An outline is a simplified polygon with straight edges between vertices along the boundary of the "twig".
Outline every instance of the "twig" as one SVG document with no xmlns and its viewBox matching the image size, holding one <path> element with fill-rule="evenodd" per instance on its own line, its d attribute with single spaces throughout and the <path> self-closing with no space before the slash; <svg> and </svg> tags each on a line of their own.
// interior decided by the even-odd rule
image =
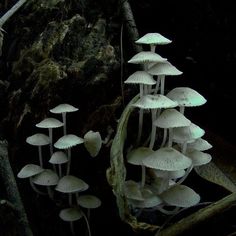
<svg viewBox="0 0 236 236">
<path fill-rule="evenodd" d="M 235 192 L 208 206 L 204 208 L 203 208 L 189 216 L 182 219 L 176 223 L 169 227 L 158 233 L 158 236 L 176 236 L 190 229 L 194 226 L 220 213 L 228 208 L 232 207 L 235 204 L 236 200 L 236 192 Z"/>
<path fill-rule="evenodd" d="M 3 15 L 0 19 L 0 28 L 4 25 L 7 20 L 20 8 L 27 0 L 19 0 L 14 6 Z"/>
<path fill-rule="evenodd" d="M 0 178 L 5 188 L 6 194 L 8 200 L 14 207 L 20 228 L 21 232 L 19 232 L 19 236 L 33 236 L 33 234 L 29 225 L 27 217 L 25 211 L 19 192 L 13 172 L 8 158 L 7 146 L 7 142 L 5 141 L 0 140 Z"/>
</svg>

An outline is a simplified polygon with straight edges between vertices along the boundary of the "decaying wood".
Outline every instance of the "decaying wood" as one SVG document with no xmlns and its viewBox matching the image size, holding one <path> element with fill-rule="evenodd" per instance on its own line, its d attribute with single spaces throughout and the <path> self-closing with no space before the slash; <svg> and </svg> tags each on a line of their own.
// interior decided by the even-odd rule
<svg viewBox="0 0 236 236">
<path fill-rule="evenodd" d="M 233 206 L 236 202 L 236 193 L 233 193 L 229 195 L 216 202 L 215 202 L 208 206 L 203 208 L 187 217 L 184 218 L 179 221 L 171 226 L 157 233 L 155 236 L 177 236 L 186 231 L 190 229 L 198 224 L 207 220 L 214 216 L 219 214 Z"/>
<path fill-rule="evenodd" d="M 15 214 L 16 214 L 19 225 L 19 231 L 20 229 L 19 235 L 24 236 L 33 236 L 33 234 L 29 225 L 25 211 L 18 189 L 12 169 L 8 158 L 7 146 L 7 142 L 5 141 L 0 141 L 0 178 L 4 186 L 5 190 L 7 196 L 6 196 L 10 204 L 15 210 Z"/>
<path fill-rule="evenodd" d="M 141 51 L 142 49 L 142 47 L 141 46 L 134 43 L 139 37 L 139 34 L 136 25 L 132 10 L 130 5 L 128 1 L 129 0 L 120 0 L 121 7 L 124 20 L 125 20 L 125 25 L 127 29 L 128 37 L 130 41 L 133 46 L 135 52 L 137 53 Z"/>
</svg>

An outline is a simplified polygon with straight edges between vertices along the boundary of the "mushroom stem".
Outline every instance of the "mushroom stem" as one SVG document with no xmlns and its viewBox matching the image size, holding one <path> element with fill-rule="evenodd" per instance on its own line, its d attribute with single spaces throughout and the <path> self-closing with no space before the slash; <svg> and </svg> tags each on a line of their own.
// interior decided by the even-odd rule
<svg viewBox="0 0 236 236">
<path fill-rule="evenodd" d="M 151 52 L 155 52 L 156 48 L 156 45 L 154 44 L 150 44 L 150 50 Z"/>
<path fill-rule="evenodd" d="M 63 127 L 63 133 L 65 136 L 67 132 L 66 125 L 66 112 L 64 112 L 62 113 Z"/>
<path fill-rule="evenodd" d="M 68 176 L 70 172 L 71 160 L 71 148 L 68 148 L 67 153 L 68 151 L 68 159 L 67 168 L 67 172 L 66 172 Z"/>
<path fill-rule="evenodd" d="M 72 235 L 75 235 L 74 224 L 72 220 L 70 223 L 70 230 Z"/>
<path fill-rule="evenodd" d="M 141 188 L 143 188 L 145 184 L 145 183 L 146 169 L 144 165 L 141 165 L 142 170 L 141 183 Z"/>
<path fill-rule="evenodd" d="M 142 131 L 143 123 L 143 109 L 140 109 L 139 112 L 139 120 L 138 129 L 138 133 L 136 143 L 138 146 L 141 140 Z M 144 85 L 142 84 L 140 84 L 140 98 L 142 98 L 144 93 Z"/>
<path fill-rule="evenodd" d="M 179 108 L 180 114 L 181 112 L 184 116 L 185 107 L 184 106 L 180 106 Z"/>
<path fill-rule="evenodd" d="M 173 128 L 169 128 L 169 136 L 168 143 L 168 147 L 172 147 L 173 139 Z"/>
<path fill-rule="evenodd" d="M 69 193 L 68 199 L 69 201 L 69 206 L 72 206 L 73 202 L 72 201 L 72 193 Z"/>
<path fill-rule="evenodd" d="M 83 211 L 81 211 L 86 223 L 88 231 L 88 235 L 91 236 L 91 232 L 89 222 L 86 216 Z"/>
<path fill-rule="evenodd" d="M 149 145 L 150 150 L 151 149 L 153 149 L 155 141 L 156 135 L 156 126 L 153 124 L 156 118 L 157 109 L 151 109 L 152 119 L 152 124 L 151 137 Z"/>
<path fill-rule="evenodd" d="M 160 92 L 163 96 L 164 94 L 165 80 L 165 75 L 160 75 L 161 85 L 161 90 Z"/>
<path fill-rule="evenodd" d="M 154 91 L 154 95 L 157 94 L 157 93 L 159 89 L 160 84 L 161 76 L 158 76 L 156 84 Z"/>
<path fill-rule="evenodd" d="M 59 176 L 61 179 L 62 175 L 62 168 L 61 164 L 58 165 L 59 172 Z"/>
<path fill-rule="evenodd" d="M 182 154 L 184 154 L 185 156 L 187 148 L 188 144 L 186 140 L 182 145 L 181 150 Z"/>
<path fill-rule="evenodd" d="M 52 128 L 49 128 L 49 132 L 50 144 L 50 156 L 52 156 L 53 152 L 53 137 Z"/>
<path fill-rule="evenodd" d="M 177 185 L 179 185 L 183 183 L 184 181 L 188 176 L 192 170 L 193 169 L 193 165 L 191 165 L 186 171 L 184 176 L 177 182 L 176 183 L 175 185 L 179 184 Z"/>
<path fill-rule="evenodd" d="M 32 180 L 31 176 L 29 179 L 30 183 L 30 185 L 35 192 L 41 195 L 46 195 L 48 194 L 43 192 L 39 190 L 38 190 L 32 181 Z"/>
<path fill-rule="evenodd" d="M 53 200 L 54 198 L 54 193 L 50 186 L 47 186 L 47 190 L 49 197 L 49 198 Z"/>
<path fill-rule="evenodd" d="M 43 163 L 42 156 L 42 147 L 40 146 L 38 146 L 39 157 L 40 167 L 44 168 L 43 167 Z"/>
<path fill-rule="evenodd" d="M 163 139 L 161 145 L 161 147 L 165 147 L 164 146 L 166 142 L 167 136 L 167 130 L 168 129 L 164 128 Z"/>
</svg>

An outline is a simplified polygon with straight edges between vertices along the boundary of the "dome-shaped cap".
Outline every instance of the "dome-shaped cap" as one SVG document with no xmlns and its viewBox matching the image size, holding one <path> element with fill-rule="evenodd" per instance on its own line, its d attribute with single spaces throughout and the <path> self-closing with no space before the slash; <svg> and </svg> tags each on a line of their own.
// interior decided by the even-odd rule
<svg viewBox="0 0 236 236">
<path fill-rule="evenodd" d="M 207 150 L 211 148 L 212 148 L 212 146 L 209 142 L 204 139 L 200 138 L 197 139 L 193 142 L 188 144 L 188 150 L 195 149 L 193 150 L 203 151 Z"/>
<path fill-rule="evenodd" d="M 141 201 L 144 200 L 142 196 L 142 194 L 140 188 L 140 184 L 132 180 L 127 180 L 126 182 L 125 180 L 124 189 L 124 193 L 126 197 L 133 200 L 137 200 Z"/>
<path fill-rule="evenodd" d="M 151 109 L 168 108 L 172 108 L 177 106 L 177 103 L 171 100 L 165 96 L 160 94 L 155 94 L 157 95 L 146 95 L 142 97 L 136 102 L 131 106 L 133 106 L 144 109 Z"/>
<path fill-rule="evenodd" d="M 131 151 L 127 154 L 127 162 L 134 165 L 143 165 L 143 160 L 148 156 L 154 152 L 153 150 L 147 147 L 141 147 L 137 148 Z"/>
<path fill-rule="evenodd" d="M 85 182 L 83 180 L 71 175 L 67 175 L 67 176 L 62 177 L 59 181 L 55 189 L 60 192 L 65 193 L 72 193 L 84 191 L 88 189 L 89 185 Z"/>
<path fill-rule="evenodd" d="M 56 151 L 58 152 L 54 152 L 51 157 L 49 161 L 49 163 L 54 164 L 61 164 L 66 163 L 68 162 L 68 158 L 66 154 L 65 153 L 61 151 Z"/>
<path fill-rule="evenodd" d="M 53 171 L 50 169 L 45 169 L 45 170 L 37 175 L 33 176 L 32 178 L 32 182 L 39 185 L 48 186 L 52 186 L 57 184 L 59 179 L 58 175 Z"/>
<path fill-rule="evenodd" d="M 159 205 L 163 202 L 161 198 L 154 193 L 148 188 L 147 189 L 146 187 L 141 190 L 142 196 L 144 200 L 140 201 L 136 200 L 132 200 L 131 203 L 134 207 L 143 208 L 151 208 Z"/>
<path fill-rule="evenodd" d="M 196 91 L 190 88 L 186 87 L 179 87 L 172 89 L 166 96 L 172 100 L 175 101 L 181 106 L 191 107 L 198 106 L 205 104 L 207 100 L 200 94 Z"/>
<path fill-rule="evenodd" d="M 145 71 L 137 71 L 135 72 L 127 78 L 124 82 L 126 84 L 139 84 L 152 85 L 156 84 L 156 82 L 150 74 L 149 74 Z"/>
<path fill-rule="evenodd" d="M 91 157 L 96 157 L 98 154 L 102 146 L 102 141 L 101 136 L 99 132 L 95 132 L 90 130 L 84 136 L 84 145 L 86 149 L 89 153 Z"/>
<path fill-rule="evenodd" d="M 156 53 L 149 51 L 144 51 L 140 52 L 132 57 L 128 62 L 129 63 L 136 64 L 153 63 L 162 62 L 167 60 L 166 58 L 162 58 L 161 56 Z"/>
<path fill-rule="evenodd" d="M 150 67 L 147 71 L 149 74 L 154 75 L 158 75 L 175 76 L 180 75 L 183 73 L 179 70 L 169 62 L 167 61 L 166 61 L 164 62 L 157 63 Z"/>
<path fill-rule="evenodd" d="M 37 165 L 33 164 L 28 164 L 26 165 L 21 169 L 17 175 L 18 178 L 28 178 L 38 174 L 42 172 L 43 172 L 44 169 Z"/>
<path fill-rule="evenodd" d="M 97 197 L 93 195 L 82 195 L 77 198 L 77 203 L 81 206 L 85 208 L 92 209 L 97 208 L 101 206 L 101 200 Z"/>
<path fill-rule="evenodd" d="M 140 44 L 147 44 L 152 45 L 150 44 L 157 45 L 165 45 L 171 43 L 172 41 L 168 39 L 159 33 L 148 33 L 146 34 L 137 40 L 136 39 L 135 43 Z"/>
<path fill-rule="evenodd" d="M 50 112 L 58 114 L 61 113 L 73 112 L 78 111 L 78 108 L 75 107 L 69 104 L 64 103 L 66 104 L 61 104 L 51 109 L 50 108 Z"/>
<path fill-rule="evenodd" d="M 193 166 L 197 166 L 204 165 L 210 162 L 212 158 L 210 154 L 195 150 L 191 151 L 187 151 L 186 156 L 187 156 L 192 160 L 192 164 Z"/>
<path fill-rule="evenodd" d="M 84 141 L 83 139 L 77 136 L 72 134 L 67 134 L 69 135 L 65 135 L 58 139 L 56 143 L 54 145 L 55 148 L 62 149 L 67 149 L 72 147 L 83 143 Z"/>
<path fill-rule="evenodd" d="M 36 133 L 38 134 L 35 134 L 26 138 L 26 142 L 29 144 L 33 145 L 38 146 L 48 145 L 50 142 L 50 140 L 48 136 L 44 134 L 40 133 Z"/>
<path fill-rule="evenodd" d="M 189 126 L 191 123 L 192 122 L 188 119 L 181 113 L 175 109 L 165 109 L 161 114 L 156 120 L 154 123 L 154 125 L 159 127 L 162 128 L 169 128 L 182 127 Z"/>
<path fill-rule="evenodd" d="M 200 196 L 193 190 L 187 186 L 183 185 L 175 185 L 162 193 L 160 196 L 168 205 L 182 207 L 190 207 L 195 205 L 199 203 L 200 199 Z"/>
<path fill-rule="evenodd" d="M 54 118 L 46 118 L 43 120 L 37 124 L 36 123 L 36 127 L 43 128 L 56 128 L 64 126 L 62 125 L 64 124 L 60 121 Z"/>
<path fill-rule="evenodd" d="M 191 159 L 184 155 L 178 151 L 170 147 L 165 147 L 159 149 L 149 156 L 143 160 L 143 164 L 147 167 L 155 169 L 174 171 L 189 168 L 192 163 Z"/>
<path fill-rule="evenodd" d="M 154 173 L 156 177 L 161 178 L 175 179 L 183 177 L 185 175 L 185 171 L 184 169 L 173 171 L 168 171 L 155 169 L 153 173 Z"/>
<path fill-rule="evenodd" d="M 185 127 L 181 127 L 173 128 L 173 138 L 174 142 L 178 142 L 182 143 L 183 142 L 190 141 L 190 142 L 195 139 L 197 139 L 201 137 L 205 134 L 205 131 L 201 128 L 195 124 L 193 123 L 191 123 L 190 126 Z"/>
<path fill-rule="evenodd" d="M 71 222 L 81 219 L 83 215 L 80 209 L 78 208 L 68 208 L 61 210 L 59 214 L 59 217 L 64 221 Z"/>
</svg>

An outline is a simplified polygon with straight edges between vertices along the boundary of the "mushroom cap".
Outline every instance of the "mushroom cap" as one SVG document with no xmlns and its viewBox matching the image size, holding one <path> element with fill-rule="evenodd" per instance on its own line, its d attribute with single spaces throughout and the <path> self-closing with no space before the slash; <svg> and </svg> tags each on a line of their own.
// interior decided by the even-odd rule
<svg viewBox="0 0 236 236">
<path fill-rule="evenodd" d="M 144 166 L 149 167 L 155 169 L 173 171 L 182 170 L 180 169 L 185 169 L 191 166 L 192 162 L 191 159 L 181 153 L 173 148 L 169 147 L 165 147 L 159 149 L 149 156 L 143 160 L 143 162 Z"/>
<path fill-rule="evenodd" d="M 58 114 L 62 113 L 73 112 L 78 111 L 78 108 L 75 107 L 69 104 L 63 103 L 65 104 L 60 104 L 57 106 L 51 109 L 50 108 L 50 112 Z"/>
<path fill-rule="evenodd" d="M 124 189 L 124 194 L 128 199 L 137 200 L 141 201 L 144 200 L 142 196 L 142 194 L 140 188 L 140 184 L 132 180 L 127 180 L 126 182 L 125 180 Z"/>
<path fill-rule="evenodd" d="M 66 163 L 68 162 L 68 158 L 66 154 L 62 151 L 56 151 L 58 152 L 54 152 L 51 157 L 49 161 L 49 163 L 54 164 L 61 164 Z"/>
<path fill-rule="evenodd" d="M 148 44 L 152 45 L 150 44 L 157 45 L 165 45 L 171 43 L 172 41 L 168 39 L 159 33 L 148 33 L 146 34 L 137 40 L 136 39 L 135 43 L 140 44 Z"/>
<path fill-rule="evenodd" d="M 183 177 L 185 175 L 185 171 L 184 169 L 173 171 L 168 171 L 155 169 L 153 173 L 154 173 L 156 177 L 161 178 L 175 179 Z"/>
<path fill-rule="evenodd" d="M 139 84 L 152 85 L 156 84 L 156 82 L 150 74 L 149 74 L 145 71 L 137 71 L 135 72 L 127 78 L 124 82 L 126 84 Z"/>
<path fill-rule="evenodd" d="M 140 98 L 138 101 L 133 104 L 132 105 L 132 106 L 144 109 L 151 109 L 168 108 L 172 108 L 177 106 L 178 104 L 175 102 L 171 100 L 165 96 L 160 94 L 155 94 L 157 95 L 146 95 Z"/>
<path fill-rule="evenodd" d="M 37 133 L 33 135 L 26 138 L 26 142 L 29 144 L 37 146 L 41 146 L 50 144 L 50 140 L 48 136 L 44 134 L 40 133 Z"/>
<path fill-rule="evenodd" d="M 141 190 L 142 196 L 144 200 L 141 201 L 137 200 L 130 200 L 130 202 L 134 207 L 143 208 L 151 208 L 161 204 L 163 202 L 161 198 L 156 194 L 152 192 L 149 188 L 146 187 Z"/>
<path fill-rule="evenodd" d="M 201 137 L 205 134 L 205 131 L 201 128 L 195 124 L 193 123 L 192 122 L 189 126 L 185 127 L 181 127 L 173 128 L 173 141 L 179 143 L 179 142 L 182 143 L 187 141 L 191 142 L 193 140 L 197 139 Z"/>
<path fill-rule="evenodd" d="M 96 157 L 98 154 L 100 150 L 102 145 L 102 141 L 101 136 L 99 132 L 95 132 L 90 130 L 84 136 L 84 145 L 86 149 L 89 153 L 91 157 Z"/>
<path fill-rule="evenodd" d="M 192 150 L 192 149 L 200 151 L 204 151 L 209 149 L 213 147 L 212 146 L 209 142 L 204 139 L 200 138 L 197 139 L 193 142 L 188 144 L 188 150 Z"/>
<path fill-rule="evenodd" d="M 207 100 L 200 94 L 196 91 L 190 88 L 186 87 L 177 87 L 173 89 L 166 95 L 166 96 L 172 100 L 177 102 L 179 105 L 180 106 L 192 107 L 199 106 L 205 104 Z"/>
<path fill-rule="evenodd" d="M 85 208 L 92 209 L 97 208 L 101 206 L 101 200 L 97 197 L 93 195 L 82 195 L 77 198 L 77 203 L 81 206 Z"/>
<path fill-rule="evenodd" d="M 128 63 L 137 64 L 154 63 L 162 62 L 167 60 L 166 58 L 162 58 L 159 54 L 149 51 L 142 51 L 138 53 L 131 58 L 128 62 Z"/>
<path fill-rule="evenodd" d="M 165 109 L 158 118 L 154 121 L 154 125 L 159 127 L 162 128 L 169 128 L 182 127 L 189 126 L 191 123 L 192 122 L 188 119 L 181 113 L 175 109 Z"/>
<path fill-rule="evenodd" d="M 195 205 L 199 203 L 200 199 L 200 196 L 193 190 L 189 187 L 184 185 L 174 185 L 174 186 L 163 192 L 160 196 L 168 205 L 182 207 L 190 207 Z"/>
<path fill-rule="evenodd" d="M 56 128 L 64 126 L 62 125 L 64 124 L 60 121 L 54 118 L 46 118 L 43 120 L 37 124 L 36 123 L 36 127 L 43 128 Z"/>
<path fill-rule="evenodd" d="M 80 209 L 78 208 L 68 208 L 61 210 L 59 214 L 59 217 L 64 221 L 71 222 L 81 219 L 83 215 Z"/>
<path fill-rule="evenodd" d="M 168 61 L 164 61 L 164 62 L 157 63 L 150 67 L 147 71 L 149 74 L 154 75 L 160 75 L 173 76 L 182 75 L 180 74 L 184 73 L 179 70 L 169 62 Z"/>
<path fill-rule="evenodd" d="M 148 156 L 154 152 L 153 150 L 147 147 L 140 147 L 135 149 L 134 149 L 127 154 L 127 162 L 134 165 L 143 165 L 143 160 Z"/>
<path fill-rule="evenodd" d="M 45 169 L 45 170 L 37 175 L 33 176 L 32 178 L 32 182 L 39 185 L 46 186 L 50 186 L 57 185 L 59 178 L 57 174 L 53 171 L 50 169 Z"/>
<path fill-rule="evenodd" d="M 192 164 L 193 166 L 197 166 L 204 165 L 210 162 L 212 158 L 210 154 L 202 152 L 197 150 L 192 150 L 194 151 L 187 151 L 186 156 L 187 156 L 192 160 Z"/>
<path fill-rule="evenodd" d="M 67 176 L 62 177 L 59 181 L 55 189 L 56 190 L 63 193 L 72 193 L 84 191 L 88 189 L 89 185 L 81 179 L 71 175 L 67 175 Z"/>
<path fill-rule="evenodd" d="M 33 164 L 28 164 L 26 165 L 21 169 L 17 175 L 18 178 L 28 178 L 38 174 L 44 171 L 44 169 L 37 165 Z"/>
<path fill-rule="evenodd" d="M 65 149 L 72 148 L 72 147 L 83 143 L 84 141 L 83 139 L 73 134 L 69 134 L 65 135 L 58 139 L 56 143 L 54 143 L 54 147 L 60 149 Z"/>
</svg>

